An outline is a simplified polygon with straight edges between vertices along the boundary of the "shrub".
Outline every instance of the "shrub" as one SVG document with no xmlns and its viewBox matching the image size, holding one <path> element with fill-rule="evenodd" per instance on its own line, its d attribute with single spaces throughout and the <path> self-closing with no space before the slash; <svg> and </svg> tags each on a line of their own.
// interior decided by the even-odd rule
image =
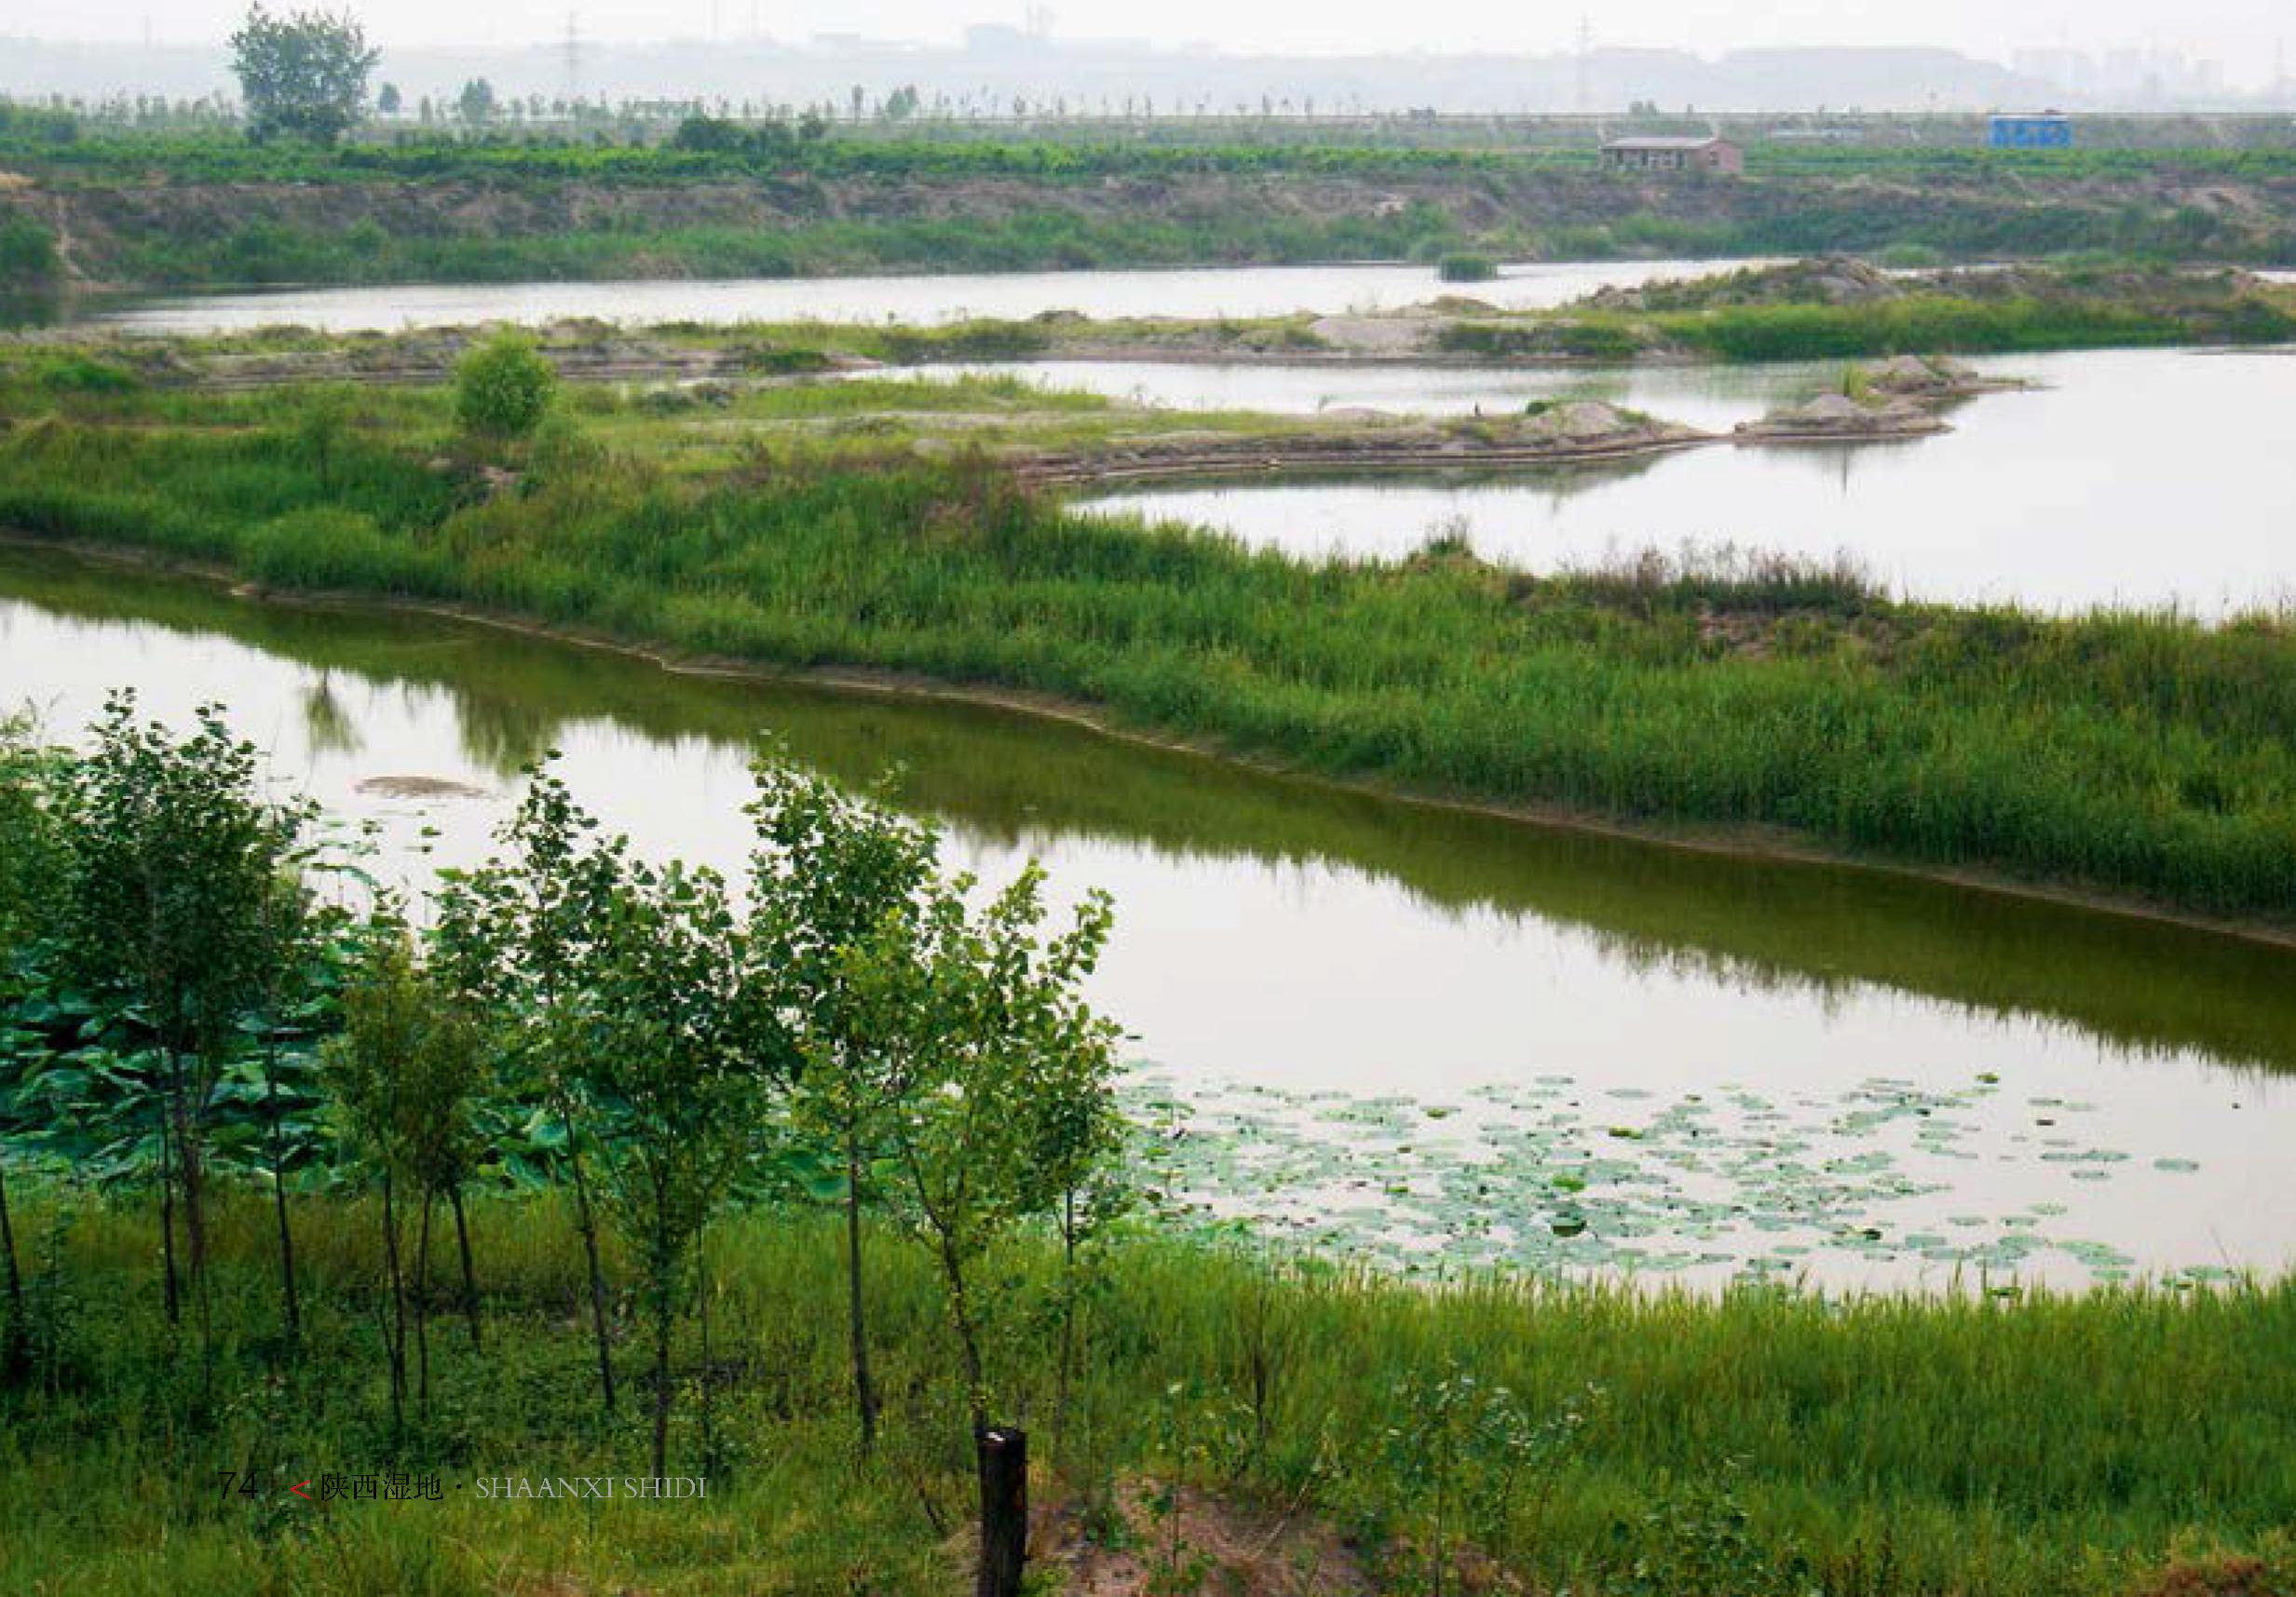
<svg viewBox="0 0 2296 1597">
<path fill-rule="evenodd" d="M 1444 255 L 1438 264 L 1438 274 L 1441 280 L 1447 283 L 1490 282 L 1499 277 L 1498 264 L 1488 256 L 1474 253 L 1456 252 Z"/>
<path fill-rule="evenodd" d="M 316 508 L 292 511 L 250 528 L 241 535 L 241 561 L 258 580 L 283 588 L 342 589 L 387 593 L 427 592 L 439 583 L 430 559 L 414 542 L 387 535 L 370 515 L 346 509 Z"/>
<path fill-rule="evenodd" d="M 35 365 L 36 381 L 41 388 L 53 395 L 115 395 L 130 392 L 140 386 L 134 374 L 122 367 L 76 352 L 47 359 Z"/>
<path fill-rule="evenodd" d="M 1950 260 L 1945 253 L 1929 245 L 1911 241 L 1904 241 L 1888 245 L 1876 251 L 1873 256 L 1874 264 L 1886 269 L 1902 270 L 1936 269 L 1947 265 Z"/>
<path fill-rule="evenodd" d="M 828 355 L 822 350 L 782 346 L 761 345 L 742 349 L 740 354 L 740 366 L 746 372 L 766 374 L 812 374 L 827 371 L 832 366 Z"/>
<path fill-rule="evenodd" d="M 11 216 L 0 221 L 0 293 L 23 291 L 44 288 L 55 282 L 61 275 L 61 264 L 52 234 L 37 223 L 23 216 Z"/>
<path fill-rule="evenodd" d="M 455 399 L 456 419 L 467 432 L 497 439 L 522 438 L 531 434 L 547 413 L 557 387 L 557 372 L 527 335 L 505 331 L 472 347 L 456 365 Z"/>
</svg>

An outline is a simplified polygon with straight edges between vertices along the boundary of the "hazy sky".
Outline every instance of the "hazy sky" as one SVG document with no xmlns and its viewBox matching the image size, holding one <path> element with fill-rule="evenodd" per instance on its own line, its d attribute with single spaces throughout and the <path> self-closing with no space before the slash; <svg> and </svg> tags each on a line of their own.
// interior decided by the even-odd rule
<svg viewBox="0 0 2296 1597">
<path fill-rule="evenodd" d="M 2282 36 L 2296 33 L 2296 20 L 2279 0 L 1931 0 L 1913 6 L 1899 0 L 1637 0 L 1629 5 L 1512 0 L 1419 0 L 1409 5 L 1316 0 L 1060 0 L 1053 7 L 1057 34 L 1142 38 L 1166 46 L 1203 40 L 1231 50 L 1479 49 L 1542 52 L 1569 47 L 1583 11 L 1599 44 L 1679 46 L 1711 54 L 1735 47 L 1788 44 L 1942 45 L 1997 59 L 2022 46 L 2171 49 L 2221 59 L 2235 79 L 2268 76 Z M 967 20 L 1020 22 L 1021 0 L 352 0 L 382 44 L 509 43 L 563 36 L 571 9 L 590 38 L 633 39 L 765 34 L 791 43 L 829 32 L 954 43 Z M 0 0 L 0 34 L 132 40 L 149 32 L 163 43 L 208 42 L 223 36 L 244 7 L 239 0 Z"/>
</svg>

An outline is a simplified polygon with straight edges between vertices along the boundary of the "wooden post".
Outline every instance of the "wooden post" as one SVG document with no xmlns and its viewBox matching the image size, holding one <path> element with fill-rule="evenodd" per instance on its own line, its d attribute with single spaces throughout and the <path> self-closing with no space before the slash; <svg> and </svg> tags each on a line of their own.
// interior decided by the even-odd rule
<svg viewBox="0 0 2296 1597">
<path fill-rule="evenodd" d="M 1009 1428 L 985 1428 L 975 1433 L 980 1495 L 980 1549 L 976 1597 L 1019 1597 L 1026 1557 L 1028 1523 L 1026 1439 L 1024 1429 Z"/>
</svg>

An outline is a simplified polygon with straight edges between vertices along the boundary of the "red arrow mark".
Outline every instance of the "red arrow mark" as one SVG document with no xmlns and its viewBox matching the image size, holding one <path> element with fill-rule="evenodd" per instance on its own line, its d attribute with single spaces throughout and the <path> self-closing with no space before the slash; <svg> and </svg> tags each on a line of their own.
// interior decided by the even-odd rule
<svg viewBox="0 0 2296 1597">
<path fill-rule="evenodd" d="M 302 1488 L 312 1483 L 307 1480 L 291 1488 L 292 1492 L 295 1495 L 303 1497 L 306 1500 L 312 1500 Z"/>
</svg>

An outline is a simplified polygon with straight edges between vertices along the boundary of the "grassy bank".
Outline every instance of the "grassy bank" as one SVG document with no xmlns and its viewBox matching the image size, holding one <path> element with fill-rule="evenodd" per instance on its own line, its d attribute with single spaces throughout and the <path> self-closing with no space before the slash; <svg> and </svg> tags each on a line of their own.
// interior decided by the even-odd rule
<svg viewBox="0 0 2296 1597">
<path fill-rule="evenodd" d="M 1286 1272 L 1145 1236 L 1114 1245 L 1094 1291 L 1064 1428 L 1038 1324 L 1053 1261 L 1029 1244 L 1000 1269 L 992 1378 L 1033 1428 L 1045 1546 L 1123 1537 L 1162 1590 L 1224 1589 L 1222 1549 L 1153 1507 L 1167 1483 L 1262 1525 L 1327 1527 L 1332 1585 L 1356 1576 L 1398 1591 L 1429 1590 L 1438 1533 L 1458 1579 L 1676 1597 L 1973 1591 L 1999 1594 L 2286 1593 L 2296 1572 L 2287 1528 L 2296 1515 L 2296 1292 L 2286 1284 L 2200 1293 L 1824 1303 L 1760 1291 L 1708 1302 L 1488 1283 L 1434 1294 L 1331 1272 Z M 644 1421 L 597 1415 L 575 1308 L 583 1292 L 579 1254 L 560 1205 L 538 1198 L 474 1204 L 470 1223 L 488 1335 L 474 1352 L 442 1290 L 430 1336 L 431 1402 L 394 1433 L 384 1387 L 374 1214 L 340 1198 L 295 1198 L 305 1289 L 303 1359 L 275 1377 L 277 1301 L 265 1205 L 252 1195 L 218 1206 L 212 1366 L 160 1318 L 143 1206 L 75 1197 L 64 1229 L 53 1196 L 19 1204 L 41 1356 L 29 1385 L 0 1396 L 0 1588 L 79 1594 L 870 1591 L 916 1594 L 955 1588 L 969 1482 L 930 1266 L 905 1247 L 880 1246 L 873 1277 L 889 1404 L 877 1463 L 853 1461 L 834 1229 L 810 1218 L 756 1211 L 717 1227 L 705 1277 L 713 1340 L 708 1360 L 689 1325 L 673 1364 L 686 1395 L 672 1470 L 711 1479 L 700 1504 L 482 1499 L 479 1478 L 644 1474 Z M 440 1477 L 441 1501 L 299 1501 L 296 1482 L 390 1472 Z M 1134 1506 L 1128 1528 L 1085 1509 L 1115 1482 Z M 1043 1590 L 1057 1590 L 1071 1559 L 1040 1551 Z M 221 1470 L 254 1478 L 254 1494 L 224 1491 Z"/>
<path fill-rule="evenodd" d="M 1602 290 L 1559 307 L 1502 312 L 1428 274 L 1424 304 L 1407 310 L 1333 316 L 1089 318 L 1066 312 L 1018 319 L 973 318 L 925 326 L 806 321 L 619 327 L 593 318 L 568 318 L 536 331 L 548 355 L 570 379 L 721 378 L 744 382 L 822 372 L 847 357 L 901 365 L 1051 359 L 1576 364 L 1591 360 L 1736 363 L 2126 347 L 2259 345 L 2296 341 L 2296 288 L 2243 272 L 2091 264 L 1891 275 L 1853 257 L 1818 257 Z M 423 328 L 341 336 L 280 325 L 228 334 L 165 339 L 75 329 L 48 336 L 49 346 L 121 367 L 159 386 L 247 386 L 301 381 L 442 382 L 477 329 Z M 18 371 L 47 356 L 17 354 L 7 363 Z"/>
<path fill-rule="evenodd" d="M 1903 250 L 1942 259 L 2034 257 L 2088 250 L 2154 260 L 2296 264 L 2296 233 L 2286 221 L 2296 188 L 2296 156 L 2285 151 L 2081 152 L 2058 159 L 1969 152 L 1837 154 L 1756 149 L 1746 180 L 1651 182 L 1600 171 L 1589 151 L 1473 151 L 1351 145 L 836 138 L 762 153 L 428 139 L 320 151 L 213 135 L 102 134 L 61 142 L 23 133 L 0 139 L 0 165 L 32 184 L 0 196 L 0 206 L 70 235 L 75 277 L 115 286 L 213 287 L 239 285 L 1076 267 L 1352 259 L 1436 260 L 1447 252 L 1550 259 Z"/>
<path fill-rule="evenodd" d="M 1047 209 L 986 220 L 925 217 L 727 226 L 613 227 L 526 235 L 467 232 L 407 233 L 359 223 L 341 232 L 288 222 L 257 223 L 214 237 L 152 237 L 132 241 L 110 268 L 129 282 L 167 288 L 294 284 L 480 283 L 673 277 L 799 277 L 876 273 L 981 272 L 1409 259 L 1449 233 L 1442 220 L 1420 210 L 1386 216 L 1293 217 L 1263 211 L 1225 216 L 1215 221 L 1111 217 Z"/>
<path fill-rule="evenodd" d="M 1922 294 L 1874 305 L 1773 305 L 1724 307 L 1638 317 L 1601 312 L 1500 322 L 1460 320 L 1442 328 L 1433 340 L 1441 353 L 1487 359 L 1563 357 L 1615 360 L 1677 351 L 1730 362 L 1868 358 L 1913 353 L 2026 353 L 2091 348 L 2281 342 L 2296 336 L 2296 316 L 2261 295 L 2203 313 L 2108 299 L 1979 301 L 1946 294 Z"/>
<path fill-rule="evenodd" d="M 0 440 L 0 522 L 14 531 L 198 560 L 270 585 L 467 603 L 502 615 L 759 664 L 875 668 L 1082 702 L 1130 726 L 1189 737 L 1256 757 L 1447 797 L 1691 828 L 1764 829 L 1832 849 L 2116 894 L 2198 913 L 2284 923 L 2296 896 L 2296 639 L 2281 620 L 2208 628 L 2172 617 L 2121 615 L 2066 620 L 1891 602 L 1845 575 L 1754 564 L 1706 573 L 1648 565 L 1602 575 L 1536 579 L 1437 549 L 1397 562 L 1300 562 L 1195 532 L 1081 519 L 963 455 L 923 459 L 866 416 L 797 441 L 754 440 L 702 421 L 633 428 L 626 402 L 596 391 L 579 419 L 558 417 L 504 478 L 455 442 L 437 391 L 226 396 L 123 391 L 66 362 L 12 389 L 17 425 Z"/>
</svg>

